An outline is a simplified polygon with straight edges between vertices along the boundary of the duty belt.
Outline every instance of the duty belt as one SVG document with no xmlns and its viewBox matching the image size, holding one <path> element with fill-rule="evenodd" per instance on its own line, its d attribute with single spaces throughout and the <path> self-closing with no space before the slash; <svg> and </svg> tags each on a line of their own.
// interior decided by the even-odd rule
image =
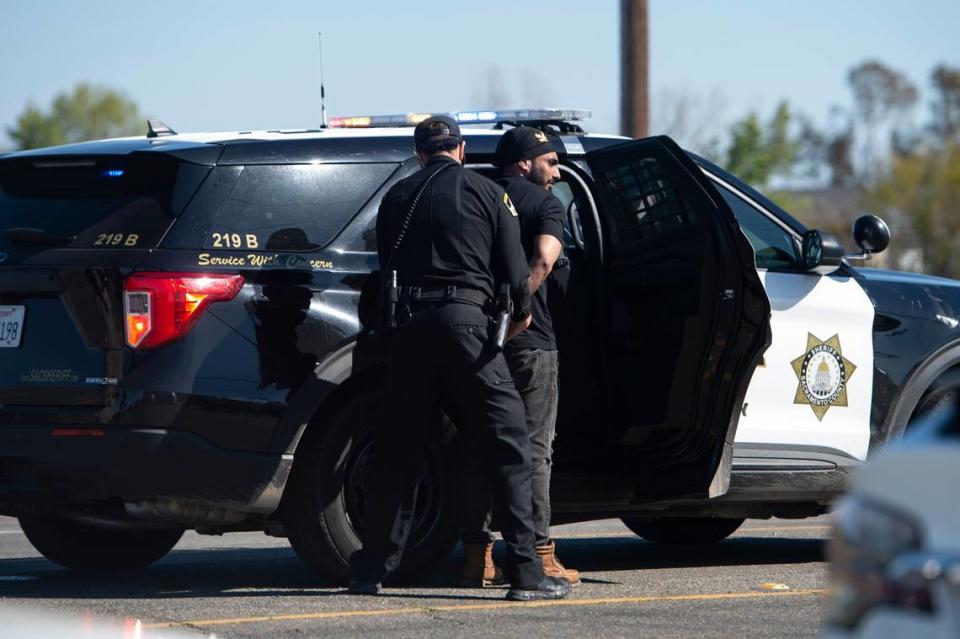
<svg viewBox="0 0 960 639">
<path fill-rule="evenodd" d="M 454 285 L 438 288 L 425 288 L 413 286 L 400 287 L 400 300 L 406 304 L 427 303 L 437 303 L 453 301 L 467 302 L 482 307 L 489 307 L 490 300 L 489 296 L 479 290 L 467 288 L 460 288 Z"/>
</svg>

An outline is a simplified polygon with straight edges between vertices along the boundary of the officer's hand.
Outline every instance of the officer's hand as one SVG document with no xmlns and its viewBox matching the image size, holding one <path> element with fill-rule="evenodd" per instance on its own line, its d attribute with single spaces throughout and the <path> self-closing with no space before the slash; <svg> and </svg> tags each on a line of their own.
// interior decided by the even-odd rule
<svg viewBox="0 0 960 639">
<path fill-rule="evenodd" d="M 528 315 L 525 320 L 518 322 L 511 321 L 507 335 L 508 340 L 528 328 L 532 321 L 532 315 Z"/>
</svg>

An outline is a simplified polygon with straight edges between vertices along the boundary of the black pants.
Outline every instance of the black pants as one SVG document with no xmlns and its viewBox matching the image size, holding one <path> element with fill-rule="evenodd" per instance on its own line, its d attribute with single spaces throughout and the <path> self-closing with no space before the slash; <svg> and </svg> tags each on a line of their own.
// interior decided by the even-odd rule
<svg viewBox="0 0 960 639">
<path fill-rule="evenodd" d="M 508 345 L 505 356 L 525 409 L 527 430 L 531 449 L 531 465 L 533 520 L 536 546 L 550 543 L 550 524 L 551 516 L 550 485 L 552 465 L 552 446 L 555 435 L 558 401 L 558 351 L 534 349 L 511 350 Z M 461 538 L 464 543 L 488 543 L 494 539 L 491 529 L 492 512 L 489 487 L 484 476 L 469 458 L 463 470 L 463 516 Z"/>
<path fill-rule="evenodd" d="M 411 323 L 396 331 L 391 345 L 381 415 L 376 428 L 376 444 L 367 485 L 367 505 L 362 549 L 350 558 L 353 579 L 378 582 L 398 566 L 410 529 L 417 481 L 421 471 L 428 427 L 440 407 L 453 417 L 471 455 L 476 456 L 493 489 L 493 495 L 503 519 L 502 534 L 507 544 L 508 576 L 513 587 L 534 585 L 543 578 L 542 566 L 535 552 L 532 514 L 530 452 L 523 407 L 503 356 L 485 348 L 488 319 L 479 307 L 466 304 L 450 303 L 415 312 Z"/>
</svg>

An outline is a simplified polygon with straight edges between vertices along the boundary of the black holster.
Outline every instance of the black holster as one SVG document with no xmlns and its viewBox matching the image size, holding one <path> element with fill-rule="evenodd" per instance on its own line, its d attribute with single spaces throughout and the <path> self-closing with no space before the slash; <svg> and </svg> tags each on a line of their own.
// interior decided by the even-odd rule
<svg viewBox="0 0 960 639">
<path fill-rule="evenodd" d="M 502 284 L 494 305 L 493 322 L 489 338 L 489 346 L 495 352 L 501 352 L 504 348 L 506 342 L 510 324 L 510 320 L 512 313 L 512 301 L 510 297 L 510 288 L 508 284 Z"/>
</svg>

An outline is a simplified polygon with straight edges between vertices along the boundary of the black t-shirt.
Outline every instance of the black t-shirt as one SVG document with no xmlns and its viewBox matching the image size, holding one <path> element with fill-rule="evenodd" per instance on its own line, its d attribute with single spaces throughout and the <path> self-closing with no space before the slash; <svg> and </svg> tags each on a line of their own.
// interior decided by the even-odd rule
<svg viewBox="0 0 960 639">
<path fill-rule="evenodd" d="M 528 289 L 529 266 L 520 243 L 520 229 L 517 215 L 504 190 L 493 181 L 464 168 L 449 158 L 437 156 L 418 172 L 391 187 L 380 204 L 377 221 L 377 242 L 381 269 L 397 271 L 399 285 L 436 289 L 450 286 L 477 289 L 493 299 L 495 282 L 509 283 L 514 304 L 514 320 L 525 318 L 531 304 Z M 452 165 L 436 176 L 423 193 L 406 229 L 400 247 L 394 253 L 393 248 L 413 199 L 424 181 L 442 167 Z"/>
<path fill-rule="evenodd" d="M 561 202 L 549 191 L 520 176 L 498 178 L 497 182 L 506 190 L 519 215 L 522 245 L 528 261 L 534 256 L 536 249 L 536 237 L 542 235 L 550 235 L 562 242 L 563 232 L 564 211 Z M 512 349 L 528 349 L 557 350 L 556 337 L 547 303 L 547 287 L 545 281 L 532 296 L 532 323 L 528 329 L 511 339 L 507 345 Z"/>
</svg>

